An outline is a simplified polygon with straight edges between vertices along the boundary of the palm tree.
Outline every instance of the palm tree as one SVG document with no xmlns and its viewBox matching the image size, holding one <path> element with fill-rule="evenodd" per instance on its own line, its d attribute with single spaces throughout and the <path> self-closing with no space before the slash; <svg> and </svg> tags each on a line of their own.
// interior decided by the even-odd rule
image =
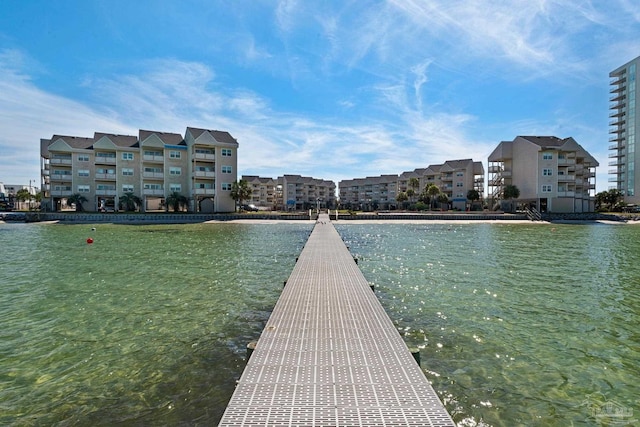
<svg viewBox="0 0 640 427">
<path fill-rule="evenodd" d="M 188 198 L 182 195 L 178 192 L 174 191 L 166 197 L 166 206 L 167 212 L 170 206 L 174 212 L 181 210 L 181 208 L 188 206 Z"/>
<path fill-rule="evenodd" d="M 443 193 L 441 193 L 437 196 L 437 200 L 440 205 L 441 209 L 442 209 L 442 204 L 447 205 L 449 199 L 448 198 L 447 194 Z"/>
<path fill-rule="evenodd" d="M 88 201 L 85 196 L 82 195 L 78 193 L 75 193 L 67 198 L 67 204 L 75 204 L 75 206 L 76 212 L 80 212 L 84 210 L 83 206 L 83 202 L 84 203 Z"/>
<path fill-rule="evenodd" d="M 124 211 L 135 211 L 142 203 L 142 199 L 134 194 L 133 192 L 125 192 L 120 198 L 119 202 L 122 207 Z"/>
<path fill-rule="evenodd" d="M 243 202 L 251 197 L 251 189 L 249 186 L 248 181 L 244 180 L 236 180 L 232 185 L 232 187 L 230 195 L 233 200 L 236 201 L 236 204 L 242 206 Z"/>
<path fill-rule="evenodd" d="M 406 193 L 405 192 L 401 192 L 397 194 L 396 199 L 396 200 L 399 204 L 404 205 L 408 199 L 408 197 Z"/>
<path fill-rule="evenodd" d="M 480 199 L 480 195 L 478 191 L 476 189 L 472 189 L 467 192 L 467 199 L 471 201 L 471 206 L 473 206 L 474 202 Z"/>
<path fill-rule="evenodd" d="M 433 184 L 429 184 L 426 189 L 426 193 L 429 195 L 431 203 L 430 204 L 431 206 L 436 202 L 437 198 L 437 196 L 441 193 L 440 189 L 437 185 Z"/>
<path fill-rule="evenodd" d="M 514 212 L 515 210 L 513 202 L 513 199 L 517 199 L 520 195 L 520 191 L 517 186 L 509 184 L 504 187 L 503 195 L 504 199 L 509 200 L 511 205 L 511 212 Z"/>
<path fill-rule="evenodd" d="M 407 190 L 407 194 L 411 201 L 412 203 L 413 201 L 413 197 L 417 194 L 417 190 L 420 186 L 420 182 L 418 178 L 414 177 L 408 180 L 408 186 L 411 188 Z"/>
<path fill-rule="evenodd" d="M 31 200 L 32 196 L 28 189 L 24 188 L 22 188 L 16 192 L 16 201 L 21 202 L 21 206 L 22 208 L 22 203 Z"/>
</svg>

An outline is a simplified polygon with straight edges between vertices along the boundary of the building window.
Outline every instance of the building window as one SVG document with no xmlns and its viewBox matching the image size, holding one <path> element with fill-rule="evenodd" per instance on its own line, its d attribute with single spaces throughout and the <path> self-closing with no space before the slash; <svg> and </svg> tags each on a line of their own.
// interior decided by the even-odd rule
<svg viewBox="0 0 640 427">
<path fill-rule="evenodd" d="M 88 162 L 89 160 L 89 155 L 88 155 L 80 154 L 82 155 L 78 155 L 78 161 L 81 162 Z"/>
<path fill-rule="evenodd" d="M 464 183 L 462 182 L 457 182 L 456 185 L 456 187 L 463 187 L 464 185 Z"/>
<path fill-rule="evenodd" d="M 160 156 L 160 158 L 163 154 L 162 151 L 157 151 L 145 150 L 144 153 L 145 156 Z"/>
<path fill-rule="evenodd" d="M 224 173 L 228 174 L 232 173 L 232 166 L 222 166 L 222 173 Z"/>
<path fill-rule="evenodd" d="M 144 185 L 144 189 L 153 190 L 162 190 L 162 184 L 157 184 L 145 183 Z"/>
<path fill-rule="evenodd" d="M 459 171 L 459 172 L 456 173 L 457 178 L 458 177 L 460 177 L 464 176 L 464 172 Z"/>
<path fill-rule="evenodd" d="M 545 169 L 547 168 L 543 169 L 543 176 L 552 176 L 552 169 Z"/>
<path fill-rule="evenodd" d="M 542 192 L 545 193 L 552 192 L 552 185 L 542 185 Z"/>
<path fill-rule="evenodd" d="M 173 192 L 181 192 L 181 184 L 170 184 L 170 191 Z"/>
<path fill-rule="evenodd" d="M 125 176 L 133 176 L 134 174 L 134 170 L 131 168 L 123 168 L 122 171 L 122 175 Z"/>
<path fill-rule="evenodd" d="M 90 192 L 90 186 L 88 185 L 78 185 L 78 187 L 77 188 L 79 193 L 86 193 Z"/>
<path fill-rule="evenodd" d="M 122 187 L 122 191 L 126 193 L 129 192 L 133 193 L 134 191 L 134 185 L 128 184 L 123 184 Z"/>
<path fill-rule="evenodd" d="M 170 158 L 175 159 L 180 159 L 181 157 L 181 152 L 179 151 L 170 151 L 169 156 Z"/>
<path fill-rule="evenodd" d="M 170 175 L 181 175 L 181 168 L 179 167 L 170 167 Z"/>
<path fill-rule="evenodd" d="M 221 152 L 222 156 L 227 157 L 231 157 L 232 155 L 232 150 L 230 149 L 223 148 Z"/>
<path fill-rule="evenodd" d="M 103 168 L 99 168 L 95 170 L 97 174 L 114 175 L 115 173 L 115 169 Z"/>
<path fill-rule="evenodd" d="M 122 160 L 133 160 L 134 158 L 134 154 L 130 152 L 123 152 L 122 155 Z"/>
<path fill-rule="evenodd" d="M 90 175 L 90 171 L 88 170 L 78 170 L 78 176 L 81 177 L 89 177 Z"/>
<path fill-rule="evenodd" d="M 553 158 L 553 154 L 551 153 L 543 153 L 543 159 L 546 160 L 552 160 Z"/>
<path fill-rule="evenodd" d="M 222 183 L 222 190 L 225 191 L 231 191 L 232 188 L 232 184 L 230 183 Z"/>
</svg>

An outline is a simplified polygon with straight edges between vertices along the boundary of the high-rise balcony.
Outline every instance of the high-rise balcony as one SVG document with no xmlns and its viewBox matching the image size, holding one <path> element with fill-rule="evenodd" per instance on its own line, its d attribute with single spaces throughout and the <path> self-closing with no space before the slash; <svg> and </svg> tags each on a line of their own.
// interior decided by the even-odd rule
<svg viewBox="0 0 640 427">
<path fill-rule="evenodd" d="M 624 115 L 620 117 L 613 120 L 609 121 L 609 126 L 619 126 L 625 123 Z"/>
</svg>

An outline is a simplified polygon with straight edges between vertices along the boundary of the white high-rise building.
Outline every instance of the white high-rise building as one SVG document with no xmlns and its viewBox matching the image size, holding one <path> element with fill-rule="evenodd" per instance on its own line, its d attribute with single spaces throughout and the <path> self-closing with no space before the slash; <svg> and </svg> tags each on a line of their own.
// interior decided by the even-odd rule
<svg viewBox="0 0 640 427">
<path fill-rule="evenodd" d="M 640 193 L 637 188 L 640 184 L 640 169 L 635 169 L 635 164 L 640 162 L 640 151 L 637 146 L 639 142 L 636 136 L 636 130 L 640 124 L 640 114 L 636 108 L 638 101 L 636 94 L 637 90 L 636 80 L 640 66 L 640 56 L 612 71 L 609 75 L 611 79 L 610 84 L 610 125 L 609 166 L 611 189 L 617 189 L 622 192 L 626 203 L 640 203 Z"/>
</svg>

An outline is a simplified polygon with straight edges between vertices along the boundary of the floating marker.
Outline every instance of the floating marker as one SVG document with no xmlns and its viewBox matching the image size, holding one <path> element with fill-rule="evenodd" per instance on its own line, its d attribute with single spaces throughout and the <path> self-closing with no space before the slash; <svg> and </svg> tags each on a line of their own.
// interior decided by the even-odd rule
<svg viewBox="0 0 640 427">
<path fill-rule="evenodd" d="M 94 240 L 90 237 L 89 238 L 88 237 L 86 241 L 87 243 L 88 244 L 92 244 Z"/>
</svg>

